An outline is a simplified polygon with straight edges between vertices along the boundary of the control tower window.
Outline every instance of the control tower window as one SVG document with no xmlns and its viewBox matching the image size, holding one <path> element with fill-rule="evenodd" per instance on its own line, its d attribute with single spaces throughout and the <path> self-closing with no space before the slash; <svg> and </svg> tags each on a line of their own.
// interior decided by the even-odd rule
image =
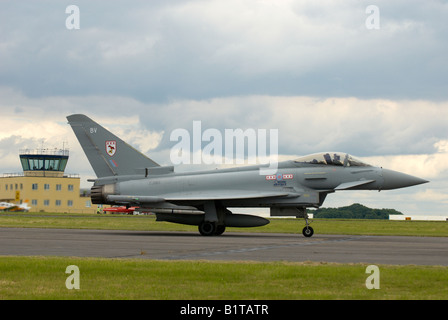
<svg viewBox="0 0 448 320">
<path fill-rule="evenodd" d="M 21 163 L 24 171 L 55 171 L 64 172 L 68 159 L 68 155 L 50 154 L 40 154 L 28 153 L 26 154 L 21 154 L 20 157 Z"/>
<path fill-rule="evenodd" d="M 28 159 L 24 158 L 19 159 L 21 160 L 22 167 L 24 171 L 26 171 L 30 170 L 29 162 Z"/>
</svg>

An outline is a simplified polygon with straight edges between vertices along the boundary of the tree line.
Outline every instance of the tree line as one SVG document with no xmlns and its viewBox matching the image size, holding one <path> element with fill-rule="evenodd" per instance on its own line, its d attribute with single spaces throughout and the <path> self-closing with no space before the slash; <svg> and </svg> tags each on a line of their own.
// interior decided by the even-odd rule
<svg viewBox="0 0 448 320">
<path fill-rule="evenodd" d="M 313 213 L 315 218 L 324 218 L 329 219 L 333 218 L 344 219 L 389 219 L 389 215 L 402 215 L 402 213 L 396 210 L 392 209 L 377 209 L 369 208 L 360 204 L 356 203 L 349 206 L 336 208 L 320 208 L 316 210 L 309 210 L 309 213 Z"/>
</svg>

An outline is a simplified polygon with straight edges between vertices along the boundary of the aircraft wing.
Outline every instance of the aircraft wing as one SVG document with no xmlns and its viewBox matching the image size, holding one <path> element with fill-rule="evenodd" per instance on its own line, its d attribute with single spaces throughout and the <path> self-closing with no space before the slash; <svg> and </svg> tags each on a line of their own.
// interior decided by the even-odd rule
<svg viewBox="0 0 448 320">
<path fill-rule="evenodd" d="M 250 199 L 270 197 L 298 196 L 301 194 L 296 193 L 280 192 L 251 191 L 243 190 L 220 190 L 218 191 L 207 191 L 183 192 L 168 194 L 157 196 L 144 196 L 122 195 L 111 195 L 107 196 L 107 200 L 117 203 L 126 204 L 146 204 L 176 201 L 198 201 L 202 200 L 206 201 L 211 200 L 231 200 Z"/>
<path fill-rule="evenodd" d="M 236 190 L 222 190 L 216 191 L 206 191 L 188 192 L 171 194 L 167 194 L 165 197 L 166 201 L 178 201 L 201 200 L 232 200 L 249 199 L 271 197 L 284 197 L 292 194 L 291 193 L 285 192 L 268 192 L 258 191 Z"/>
</svg>

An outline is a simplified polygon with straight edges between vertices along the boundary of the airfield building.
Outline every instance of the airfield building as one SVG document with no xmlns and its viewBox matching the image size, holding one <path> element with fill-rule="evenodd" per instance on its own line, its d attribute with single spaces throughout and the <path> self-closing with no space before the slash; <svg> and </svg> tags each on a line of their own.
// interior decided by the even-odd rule
<svg viewBox="0 0 448 320">
<path fill-rule="evenodd" d="M 19 156 L 23 171 L 20 173 L 5 173 L 0 179 L 0 202 L 7 202 L 17 204 L 26 204 L 31 207 L 30 212 L 51 212 L 74 213 L 97 213 L 97 206 L 91 204 L 91 198 L 86 194 L 82 194 L 80 190 L 80 176 L 77 174 L 66 174 L 65 170 L 69 157 L 69 151 L 66 149 L 46 149 L 28 150 L 21 150 Z"/>
</svg>

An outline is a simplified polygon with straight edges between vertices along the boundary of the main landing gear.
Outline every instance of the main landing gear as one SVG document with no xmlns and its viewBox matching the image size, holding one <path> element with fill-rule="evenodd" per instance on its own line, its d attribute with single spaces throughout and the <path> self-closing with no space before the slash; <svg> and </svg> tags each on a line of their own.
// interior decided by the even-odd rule
<svg viewBox="0 0 448 320">
<path fill-rule="evenodd" d="M 226 228 L 225 225 L 219 225 L 214 222 L 213 222 L 204 221 L 199 224 L 198 229 L 201 235 L 204 236 L 210 236 L 219 235 L 223 234 Z"/>
<path fill-rule="evenodd" d="M 208 201 L 204 203 L 204 219 L 198 226 L 199 233 L 203 236 L 210 236 L 219 235 L 223 234 L 226 228 L 223 221 L 226 211 L 231 212 L 226 209 L 222 207 L 216 205 L 215 201 Z"/>
</svg>

